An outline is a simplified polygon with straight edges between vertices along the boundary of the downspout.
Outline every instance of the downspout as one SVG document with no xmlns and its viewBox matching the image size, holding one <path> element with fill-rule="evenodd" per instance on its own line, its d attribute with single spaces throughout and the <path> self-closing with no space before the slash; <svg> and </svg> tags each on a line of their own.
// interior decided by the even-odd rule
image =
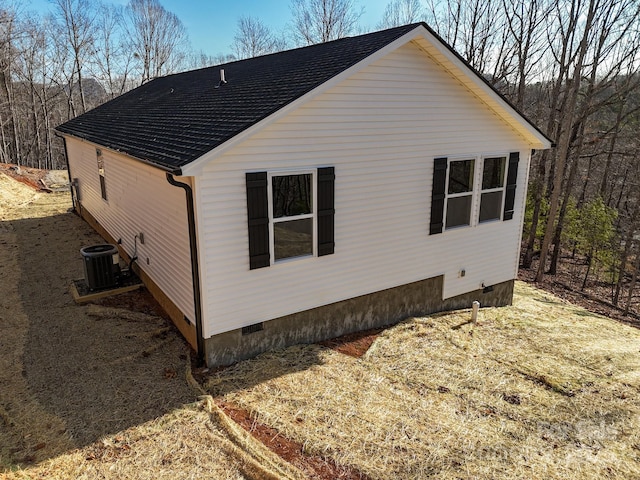
<svg viewBox="0 0 640 480">
<path fill-rule="evenodd" d="M 185 189 L 187 205 L 187 216 L 189 232 L 193 292 L 194 301 L 195 319 L 197 350 L 197 357 L 199 365 L 204 364 L 204 341 L 202 337 L 202 310 L 200 280 L 198 257 L 193 194 L 191 186 L 185 183 L 177 181 L 174 177 L 173 173 L 167 172 L 166 175 L 167 180 L 171 185 Z"/>
</svg>

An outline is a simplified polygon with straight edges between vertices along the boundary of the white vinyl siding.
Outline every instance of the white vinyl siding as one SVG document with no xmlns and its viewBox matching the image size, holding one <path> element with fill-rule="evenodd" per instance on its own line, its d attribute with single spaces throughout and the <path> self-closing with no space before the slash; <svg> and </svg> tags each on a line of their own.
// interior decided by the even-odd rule
<svg viewBox="0 0 640 480">
<path fill-rule="evenodd" d="M 203 288 L 205 338 L 229 330 L 357 296 L 444 274 L 444 298 L 515 278 L 517 266 L 527 172 L 531 145 L 413 43 L 408 43 L 276 121 L 207 164 L 196 180 L 196 188 Z M 267 268 L 249 270 L 245 172 L 312 168 L 335 165 L 335 254 L 272 265 Z M 434 157 L 488 155 L 497 151 L 520 153 L 514 220 L 481 224 L 429 236 L 429 218 Z M 478 218 L 477 201 L 471 218 Z"/>
<path fill-rule="evenodd" d="M 140 233 L 144 233 L 144 244 L 137 242 L 138 264 L 190 320 L 194 321 L 193 295 L 185 193 L 183 189 L 174 187 L 168 183 L 164 172 L 101 147 L 107 188 L 108 202 L 102 199 L 96 156 L 96 145 L 76 139 L 66 137 L 71 176 L 79 179 L 79 191 L 82 205 L 115 240 L 122 239 L 122 246 L 130 256 L 134 251 L 134 236 Z"/>
</svg>

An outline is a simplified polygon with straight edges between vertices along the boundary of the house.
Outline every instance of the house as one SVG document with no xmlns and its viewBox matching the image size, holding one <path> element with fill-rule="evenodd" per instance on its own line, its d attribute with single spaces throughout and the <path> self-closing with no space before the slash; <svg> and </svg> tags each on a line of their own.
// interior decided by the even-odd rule
<svg viewBox="0 0 640 480">
<path fill-rule="evenodd" d="M 319 340 L 398 321 L 409 316 L 468 306 L 476 299 L 483 305 L 509 305 L 517 270 L 531 149 L 549 149 L 553 143 L 499 94 L 426 25 L 420 23 L 156 79 L 56 128 L 64 139 L 77 210 L 108 240 L 119 245 L 125 259 L 135 255 L 140 275 L 186 337 L 210 365 L 228 364 L 272 348 Z"/>
</svg>

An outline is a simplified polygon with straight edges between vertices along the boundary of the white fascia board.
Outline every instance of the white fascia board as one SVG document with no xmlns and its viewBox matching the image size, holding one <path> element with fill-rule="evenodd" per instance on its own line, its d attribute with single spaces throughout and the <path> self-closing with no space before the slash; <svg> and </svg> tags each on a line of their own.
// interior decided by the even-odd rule
<svg viewBox="0 0 640 480">
<path fill-rule="evenodd" d="M 424 36 L 426 29 L 421 26 L 417 27 L 342 72 L 263 119 L 222 144 L 181 168 L 182 176 L 196 176 L 200 174 L 206 164 L 270 124 L 278 120 L 347 78 L 396 49 L 414 39 L 418 35 Z"/>
<path fill-rule="evenodd" d="M 497 104 L 500 110 L 498 110 L 490 105 L 480 96 L 477 97 L 509 124 L 517 123 L 519 127 L 517 130 L 525 134 L 525 139 L 530 143 L 532 148 L 539 149 L 549 149 L 553 146 L 551 141 L 537 129 L 482 79 L 462 60 L 449 48 L 440 40 L 429 31 L 423 28 L 423 37 L 428 42 L 429 47 L 433 48 L 440 54 L 446 58 L 458 71 L 453 70 L 446 65 L 442 65 L 442 62 L 438 62 L 465 86 L 470 81 L 474 88 L 487 96 Z M 433 57 L 427 49 L 426 53 Z"/>
</svg>

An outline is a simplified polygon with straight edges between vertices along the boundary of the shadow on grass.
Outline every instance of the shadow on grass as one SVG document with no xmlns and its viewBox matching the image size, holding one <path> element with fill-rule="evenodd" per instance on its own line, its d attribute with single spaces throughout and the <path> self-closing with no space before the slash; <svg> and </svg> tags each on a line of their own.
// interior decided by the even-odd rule
<svg viewBox="0 0 640 480">
<path fill-rule="evenodd" d="M 17 286 L 17 294 L 12 297 L 12 305 L 3 305 L 14 312 L 17 329 L 24 330 L 22 356 L 14 356 L 16 376 L 8 385 L 14 392 L 5 391 L 0 406 L 13 417 L 6 436 L 15 444 L 1 450 L 11 451 L 10 463 L 25 465 L 64 453 L 70 447 L 82 447 L 108 435 L 153 419 L 196 399 L 194 392 L 187 383 L 183 374 L 189 352 L 182 338 L 166 321 L 158 317 L 141 315 L 134 318 L 120 318 L 112 313 L 104 316 L 87 315 L 88 307 L 75 304 L 69 290 L 72 280 L 83 277 L 82 260 L 78 249 L 84 246 L 104 242 L 86 223 L 74 214 L 67 213 L 41 218 L 29 218 L 5 222 L 5 231 L 10 232 L 3 246 L 10 249 L 16 266 L 3 280 Z M 0 352 L 0 360 L 9 353 Z"/>
<path fill-rule="evenodd" d="M 184 374 L 190 351 L 182 337 L 170 322 L 157 316 L 144 314 L 119 316 L 110 308 L 103 308 L 104 315 L 96 314 L 96 307 L 75 304 L 69 289 L 71 282 L 83 276 L 82 259 L 79 250 L 85 246 L 105 242 L 87 223 L 72 212 L 40 218 L 29 218 L 0 223 L 0 234 L 5 233 L 0 248 L 6 247 L 17 266 L 3 279 L 18 287 L 11 300 L 0 298 L 0 306 L 16 311 L 15 320 L 24 334 L 15 336 L 25 342 L 20 356 L 14 354 L 13 377 L 7 384 L 15 392 L 5 391 L 0 397 L 0 413 L 8 411 L 13 423 L 6 432 L 0 420 L 0 471 L 19 465 L 23 467 L 92 443 L 104 437 L 151 420 L 197 399 L 198 394 L 188 384 Z M 320 361 L 312 355 L 292 365 L 261 369 L 253 373 L 256 383 L 305 368 Z M 112 297 L 108 307 L 129 308 L 126 297 L 120 306 L 116 297 Z M 0 363 L 4 363 L 4 353 L 0 351 Z M 9 445 L 1 445 L 3 438 Z"/>
</svg>

